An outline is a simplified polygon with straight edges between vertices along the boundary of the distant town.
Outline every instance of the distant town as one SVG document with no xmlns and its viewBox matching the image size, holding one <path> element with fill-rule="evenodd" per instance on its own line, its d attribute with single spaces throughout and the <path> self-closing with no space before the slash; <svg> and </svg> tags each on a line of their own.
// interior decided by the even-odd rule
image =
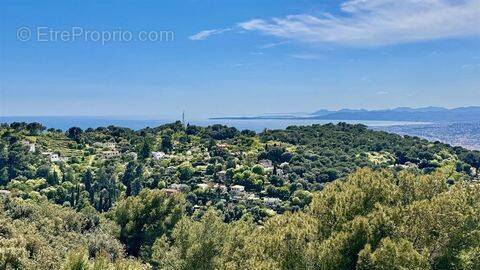
<svg viewBox="0 0 480 270">
<path fill-rule="evenodd" d="M 405 135 L 416 136 L 432 141 L 438 141 L 447 143 L 453 146 L 460 146 L 472 150 L 480 150 L 480 122 L 475 123 L 462 123 L 440 124 L 418 125 L 403 125 L 391 126 L 377 127 L 373 129 Z"/>
</svg>

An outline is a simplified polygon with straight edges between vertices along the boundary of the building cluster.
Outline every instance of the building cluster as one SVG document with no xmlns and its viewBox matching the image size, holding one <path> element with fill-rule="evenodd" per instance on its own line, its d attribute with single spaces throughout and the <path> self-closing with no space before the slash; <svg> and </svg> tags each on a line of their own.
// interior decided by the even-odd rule
<svg viewBox="0 0 480 270">
<path fill-rule="evenodd" d="M 480 150 L 480 122 L 474 123 L 467 123 L 432 124 L 418 125 L 402 125 L 387 127 L 379 127 L 378 129 L 403 135 L 417 136 L 432 141 L 438 141 L 450 144 L 454 146 L 461 146 L 468 149 L 475 150 Z"/>
<path fill-rule="evenodd" d="M 68 161 L 68 157 L 62 156 L 61 156 L 57 153 L 50 151 L 44 151 L 40 153 L 42 154 L 42 155 L 47 157 L 50 161 L 51 162 L 64 162 Z M 21 142 L 24 147 L 26 147 L 27 151 L 32 153 L 37 151 L 38 150 L 37 146 L 35 142 L 31 142 L 26 140 L 24 140 Z"/>
<path fill-rule="evenodd" d="M 278 198 L 268 197 L 266 190 L 258 191 L 248 189 L 243 185 L 231 181 L 231 177 L 227 176 L 227 169 L 224 167 L 219 170 L 217 168 L 213 174 L 207 172 L 207 166 L 216 165 L 211 163 L 211 154 L 209 149 L 203 147 L 194 145 L 189 147 L 185 147 L 177 141 L 173 141 L 173 150 L 167 153 L 162 151 L 151 151 L 149 163 L 151 170 L 157 173 L 167 186 L 162 190 L 169 195 L 173 195 L 181 193 L 186 195 L 193 194 L 200 194 L 194 208 L 205 207 L 205 204 L 213 199 L 217 202 L 230 203 L 239 203 L 249 206 L 253 206 L 262 205 L 267 208 L 272 209 L 276 209 L 282 206 L 282 200 Z M 105 142 L 95 142 L 87 146 L 86 149 L 90 157 L 99 161 L 105 160 L 122 158 L 122 162 L 126 162 L 138 159 L 138 154 L 132 148 L 123 146 L 123 144 L 110 141 Z M 54 163 L 66 162 L 75 154 L 49 149 L 44 149 L 33 142 L 25 141 L 21 142 L 29 152 L 38 152 Z M 179 164 L 186 161 L 191 162 L 195 173 L 194 179 L 190 181 L 178 183 Z M 283 172 L 281 166 L 276 168 L 271 160 L 267 159 L 262 159 L 250 166 L 262 166 L 265 175 L 275 174 L 283 178 Z M 246 157 L 246 153 L 239 151 L 230 151 L 229 153 L 234 159 L 241 160 Z M 217 143 L 217 147 L 227 149 L 231 147 L 228 143 Z M 238 164 L 232 169 L 236 170 L 245 165 Z M 167 160 L 167 163 L 153 162 L 153 161 Z M 196 166 L 194 163 L 201 164 Z M 172 180 L 177 183 L 171 183 Z"/>
</svg>

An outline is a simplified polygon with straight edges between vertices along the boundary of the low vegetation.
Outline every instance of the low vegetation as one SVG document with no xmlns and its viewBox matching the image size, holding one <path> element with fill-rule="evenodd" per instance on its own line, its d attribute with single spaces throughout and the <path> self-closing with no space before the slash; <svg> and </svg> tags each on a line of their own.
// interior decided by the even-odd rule
<svg viewBox="0 0 480 270">
<path fill-rule="evenodd" d="M 0 269 L 477 269 L 480 255 L 480 187 L 477 183 L 480 153 L 412 137 L 406 137 L 368 130 L 365 126 L 344 124 L 289 128 L 257 134 L 223 126 L 199 127 L 177 123 L 136 131 L 115 127 L 82 130 L 75 127 L 64 133 L 57 130 L 47 130 L 38 124 L 14 123 L 0 127 Z"/>
</svg>

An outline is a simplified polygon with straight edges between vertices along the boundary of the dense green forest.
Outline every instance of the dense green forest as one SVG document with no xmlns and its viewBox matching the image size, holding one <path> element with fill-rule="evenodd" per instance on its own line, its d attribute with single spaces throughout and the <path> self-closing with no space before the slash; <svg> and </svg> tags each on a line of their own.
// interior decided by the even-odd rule
<svg viewBox="0 0 480 270">
<path fill-rule="evenodd" d="M 21 123 L 3 124 L 0 128 L 0 269 L 478 269 L 480 262 L 480 190 L 479 180 L 480 153 L 418 138 L 373 131 L 362 125 L 336 124 L 290 127 L 284 130 L 266 130 L 261 133 L 218 125 L 202 127 L 175 123 L 136 131 L 112 126 L 83 130 L 74 126 L 66 131 L 48 129 L 37 123 Z"/>
</svg>

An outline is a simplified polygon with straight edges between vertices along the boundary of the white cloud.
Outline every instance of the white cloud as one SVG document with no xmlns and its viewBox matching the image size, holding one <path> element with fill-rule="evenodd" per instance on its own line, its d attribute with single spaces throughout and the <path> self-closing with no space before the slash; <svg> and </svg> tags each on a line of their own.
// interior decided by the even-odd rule
<svg viewBox="0 0 480 270">
<path fill-rule="evenodd" d="M 267 49 L 279 46 L 290 43 L 289 41 L 282 41 L 280 42 L 270 43 L 260 46 L 261 49 Z"/>
<path fill-rule="evenodd" d="M 233 64 L 232 67 L 242 67 L 251 66 L 255 64 L 253 63 L 235 63 L 237 64 Z"/>
<path fill-rule="evenodd" d="M 320 60 L 324 59 L 324 56 L 316 54 L 306 53 L 299 53 L 295 54 L 290 54 L 289 56 L 296 59 L 305 60 Z"/>
<path fill-rule="evenodd" d="M 377 94 L 380 95 L 387 95 L 390 93 L 387 91 L 378 91 Z"/>
<path fill-rule="evenodd" d="M 246 31 L 255 31 L 263 34 L 301 42 L 316 43 L 331 43 L 352 46 L 374 46 L 414 42 L 447 38 L 471 36 L 480 34 L 480 0 L 349 0 L 340 5 L 341 11 L 340 15 L 325 14 L 318 16 L 306 14 L 290 15 L 283 18 L 263 19 L 255 19 L 237 24 L 240 28 Z"/>
<path fill-rule="evenodd" d="M 213 35 L 217 35 L 226 32 L 233 30 L 230 28 L 224 28 L 222 29 L 218 29 L 204 30 L 197 33 L 189 37 L 189 39 L 198 41 L 199 40 L 204 40 Z"/>
</svg>

